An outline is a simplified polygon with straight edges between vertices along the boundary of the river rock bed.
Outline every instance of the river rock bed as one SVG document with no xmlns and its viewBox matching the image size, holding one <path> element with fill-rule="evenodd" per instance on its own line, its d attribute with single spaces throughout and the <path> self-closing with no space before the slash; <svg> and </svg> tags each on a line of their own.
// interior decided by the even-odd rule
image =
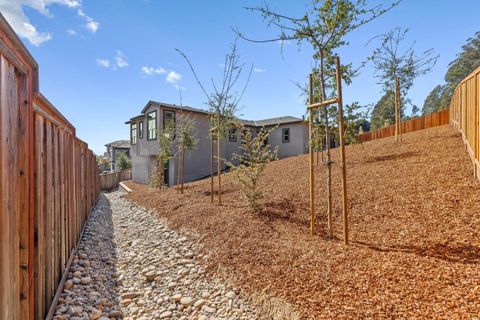
<svg viewBox="0 0 480 320">
<path fill-rule="evenodd" d="M 156 215 L 121 198 L 122 192 L 118 191 L 101 195 L 89 219 L 58 303 L 54 318 L 60 320 L 99 319 L 103 320 L 112 319 L 189 319 L 193 320 L 222 319 L 258 319 L 257 310 L 248 303 L 240 290 L 222 281 L 218 278 L 206 275 L 202 263 L 209 257 L 200 253 L 195 237 L 173 231 Z"/>
</svg>

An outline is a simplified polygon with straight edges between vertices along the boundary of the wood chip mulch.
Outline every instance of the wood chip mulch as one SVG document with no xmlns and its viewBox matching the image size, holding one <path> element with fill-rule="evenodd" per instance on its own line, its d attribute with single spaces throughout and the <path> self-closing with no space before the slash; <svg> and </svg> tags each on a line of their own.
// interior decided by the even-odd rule
<svg viewBox="0 0 480 320">
<path fill-rule="evenodd" d="M 309 234 L 308 155 L 276 161 L 268 166 L 262 179 L 266 192 L 263 212 L 258 214 L 249 213 L 240 200 L 240 194 L 228 174 L 224 175 L 224 206 L 210 204 L 210 179 L 190 183 L 184 195 L 180 195 L 172 188 L 162 191 L 153 191 L 144 186 L 128 182 L 134 193 L 125 196 L 140 205 L 154 209 L 175 228 L 191 230 L 202 236 L 205 248 L 212 250 L 210 265 L 212 270 L 221 266 L 235 277 L 236 284 L 254 292 L 260 292 L 268 287 L 268 294 L 284 299 L 298 311 L 302 319 L 418 318 L 473 319 L 480 317 L 480 182 L 473 178 L 471 163 L 459 134 L 449 125 L 404 135 L 403 143 L 397 144 L 390 138 L 347 147 L 347 172 L 348 178 L 351 245 L 344 247 L 342 237 L 341 189 L 339 149 L 333 150 L 333 160 L 338 161 L 333 167 L 334 239 L 328 239 L 326 225 L 325 166 L 316 166 L 316 188 L 318 215 L 317 236 L 312 238 Z"/>
</svg>

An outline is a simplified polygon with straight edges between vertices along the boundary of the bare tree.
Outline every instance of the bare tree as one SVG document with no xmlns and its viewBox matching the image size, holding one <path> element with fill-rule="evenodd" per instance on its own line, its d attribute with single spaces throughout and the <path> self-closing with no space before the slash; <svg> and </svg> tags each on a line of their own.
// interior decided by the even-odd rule
<svg viewBox="0 0 480 320">
<path fill-rule="evenodd" d="M 177 184 L 180 184 L 180 191 L 183 195 L 184 185 L 184 179 L 185 157 L 185 153 L 191 153 L 196 147 L 198 140 L 196 137 L 196 121 L 192 118 L 182 112 L 181 112 L 176 122 L 175 131 L 175 139 L 178 150 L 178 167 Z"/>
<path fill-rule="evenodd" d="M 435 65 L 439 56 L 435 54 L 434 49 L 429 49 L 417 55 L 414 49 L 415 42 L 405 50 L 403 52 L 401 46 L 403 41 L 405 40 L 408 29 L 395 28 L 395 29 L 372 39 L 381 39 L 381 45 L 373 59 L 376 70 L 376 75 L 383 87 L 385 92 L 394 92 L 395 118 L 396 129 L 395 140 L 401 140 L 401 123 L 402 105 L 412 102 L 407 97 L 415 79 L 420 76 L 429 73 Z"/>
<path fill-rule="evenodd" d="M 221 148 L 221 140 L 225 138 L 229 129 L 236 120 L 236 114 L 239 110 L 239 105 L 249 83 L 253 70 L 253 64 L 250 68 L 249 72 L 243 77 L 244 65 L 240 63 L 240 55 L 237 45 L 237 39 L 230 45 L 230 52 L 226 55 L 223 66 L 223 75 L 218 83 L 211 77 L 211 91 L 207 91 L 206 87 L 200 80 L 191 62 L 185 53 L 176 48 L 177 52 L 185 58 L 199 86 L 205 95 L 211 116 L 211 121 L 212 131 L 216 131 L 217 147 L 217 161 L 218 191 L 219 203 L 221 206 L 221 171 L 222 167 Z M 244 85 L 240 84 L 244 78 Z"/>
</svg>

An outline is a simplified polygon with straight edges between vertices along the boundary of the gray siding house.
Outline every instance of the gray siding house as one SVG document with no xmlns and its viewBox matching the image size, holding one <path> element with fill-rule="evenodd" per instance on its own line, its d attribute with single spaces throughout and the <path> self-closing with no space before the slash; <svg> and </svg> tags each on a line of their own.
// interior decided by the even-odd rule
<svg viewBox="0 0 480 320">
<path fill-rule="evenodd" d="M 188 117 L 194 120 L 196 125 L 196 136 L 198 143 L 194 151 L 185 155 L 185 164 L 184 181 L 189 182 L 204 178 L 211 175 L 211 144 L 209 136 L 210 122 L 210 113 L 204 110 L 185 106 L 180 106 L 153 101 L 149 101 L 138 116 L 132 118 L 126 122 L 130 127 L 131 148 L 130 153 L 132 161 L 132 178 L 134 182 L 147 184 L 159 151 L 158 131 L 163 129 L 166 121 L 170 119 L 174 121 L 178 117 Z M 304 154 L 308 152 L 308 126 L 303 119 L 288 116 L 256 121 L 239 120 L 245 127 L 255 133 L 264 128 L 270 128 L 278 126 L 271 134 L 268 142 L 272 148 L 279 147 L 278 157 L 282 158 Z M 228 136 L 221 145 L 222 151 L 222 157 L 230 161 L 234 153 L 239 153 L 241 142 L 240 128 L 230 130 Z M 166 163 L 164 169 L 165 183 L 171 186 L 176 184 L 177 161 L 171 160 Z"/>
<path fill-rule="evenodd" d="M 116 161 L 120 153 L 124 153 L 130 160 L 130 147 L 131 149 L 130 141 L 126 140 L 119 140 L 107 144 L 105 145 L 107 150 L 106 149 L 105 156 L 109 162 L 109 170 L 113 172 L 114 171 L 116 171 Z"/>
</svg>

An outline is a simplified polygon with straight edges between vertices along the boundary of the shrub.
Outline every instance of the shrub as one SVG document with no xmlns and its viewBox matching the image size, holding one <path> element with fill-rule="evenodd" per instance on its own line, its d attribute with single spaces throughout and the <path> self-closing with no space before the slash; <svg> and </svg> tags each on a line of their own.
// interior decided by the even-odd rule
<svg viewBox="0 0 480 320">
<path fill-rule="evenodd" d="M 117 166 L 118 170 L 116 171 L 120 171 L 130 169 L 132 166 L 131 160 L 129 160 L 125 154 L 125 153 L 121 152 L 123 153 L 119 153 L 117 157 Z"/>
<path fill-rule="evenodd" d="M 269 130 L 262 129 L 255 137 L 250 130 L 243 130 L 241 148 L 242 154 L 234 154 L 232 159 L 236 160 L 237 164 L 229 163 L 232 168 L 234 180 L 239 187 L 243 198 L 250 209 L 254 212 L 259 212 L 261 209 L 261 204 L 264 194 L 259 182 L 261 176 L 265 168 L 266 164 L 277 157 L 278 148 L 272 149 L 267 143 L 268 137 L 273 129 Z"/>
</svg>

